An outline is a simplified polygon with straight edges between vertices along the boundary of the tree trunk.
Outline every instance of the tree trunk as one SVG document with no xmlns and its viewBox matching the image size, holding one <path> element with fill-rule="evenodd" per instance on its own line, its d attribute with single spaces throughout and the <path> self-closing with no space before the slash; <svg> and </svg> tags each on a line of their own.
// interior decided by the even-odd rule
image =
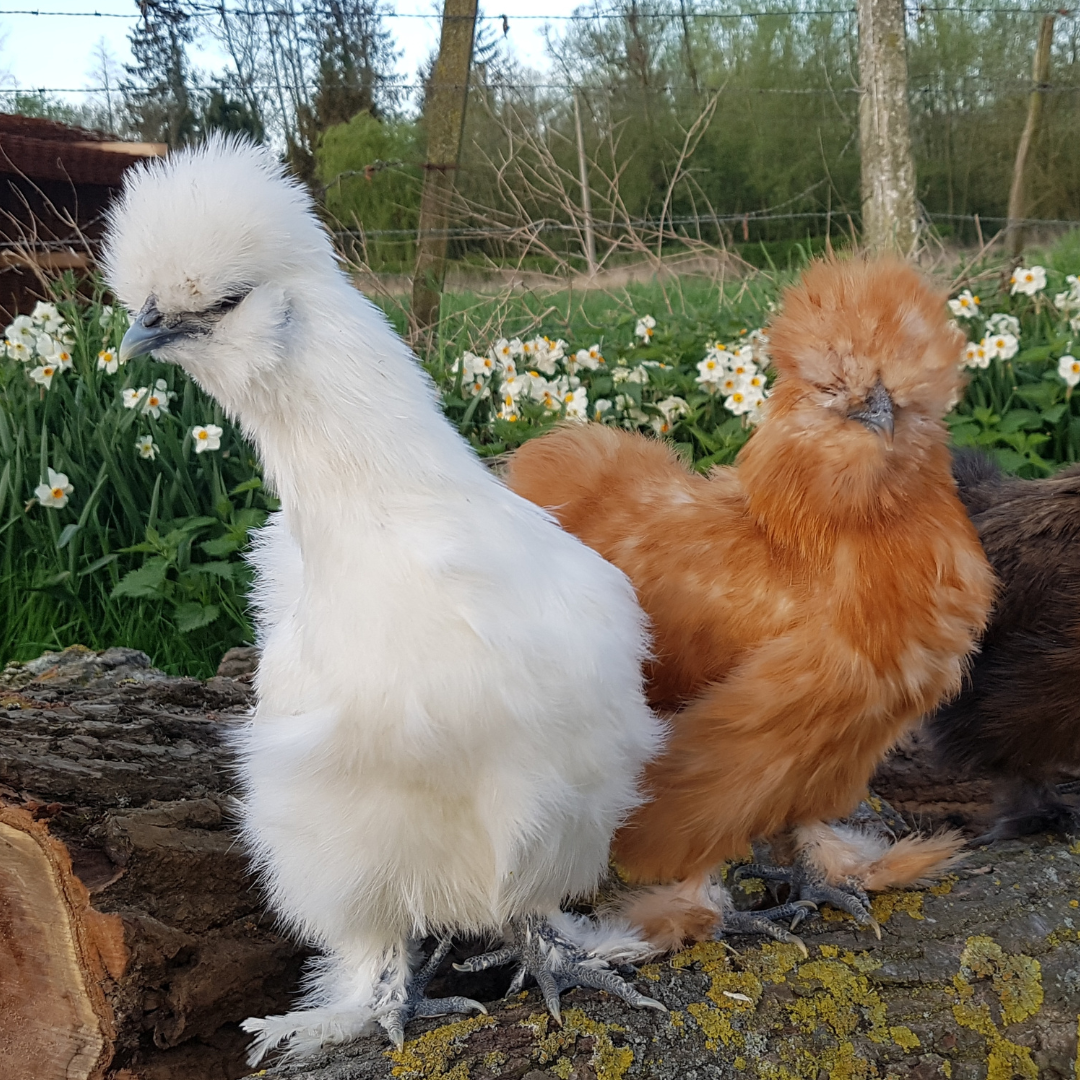
<svg viewBox="0 0 1080 1080">
<path fill-rule="evenodd" d="M 438 324 L 445 267 L 451 204 L 462 141 L 478 0 L 445 0 L 439 52 L 429 86 L 424 111 L 424 123 L 428 139 L 426 168 L 421 200 L 417 259 L 414 272 L 411 310 L 412 332 L 415 346 L 423 352 L 430 348 L 432 334 Z"/>
<path fill-rule="evenodd" d="M 1043 16 L 1033 64 L 1033 88 L 1029 100 L 1028 114 L 1017 150 L 1008 206 L 1008 219 L 1006 231 L 1006 247 L 1009 254 L 1014 260 L 1021 256 L 1024 244 L 1024 222 L 1027 212 L 1027 163 L 1030 152 L 1038 137 L 1044 98 L 1048 83 L 1055 16 L 1050 14 Z"/>
<path fill-rule="evenodd" d="M 295 994 L 302 952 L 273 931 L 232 828 L 235 784 L 222 736 L 239 721 L 249 701 L 248 687 L 231 679 L 172 679 L 152 670 L 144 654 L 115 648 L 101 655 L 75 648 L 24 666 L 9 666 L 0 680 L 0 1080 L 228 1080 L 246 1072 L 239 1019 L 286 1009 Z"/>
<path fill-rule="evenodd" d="M 902 0 L 858 0 L 859 62 L 861 93 L 859 109 L 863 243 L 872 253 L 895 251 L 906 256 L 913 253 L 918 239 L 918 214 L 910 132 L 904 15 Z"/>
</svg>

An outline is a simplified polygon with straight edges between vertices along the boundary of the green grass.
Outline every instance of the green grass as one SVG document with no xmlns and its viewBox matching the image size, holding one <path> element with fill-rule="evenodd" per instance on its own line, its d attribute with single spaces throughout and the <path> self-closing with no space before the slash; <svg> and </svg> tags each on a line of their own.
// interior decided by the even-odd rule
<svg viewBox="0 0 1080 1080">
<path fill-rule="evenodd" d="M 227 648 L 253 640 L 245 600 L 250 578 L 242 556 L 249 531 L 277 504 L 263 486 L 254 454 L 217 406 L 179 370 L 143 357 L 110 374 L 96 366 L 99 350 L 117 345 L 127 322 L 120 312 L 102 327 L 100 290 L 80 300 L 79 283 L 68 277 L 56 284 L 58 307 L 71 330 L 71 369 L 55 374 L 48 390 L 29 378 L 39 360 L 0 359 L 0 657 L 24 659 L 78 642 L 97 649 L 121 644 L 142 649 L 164 670 L 206 677 Z M 497 297 L 466 293 L 446 295 L 439 345 L 426 364 L 440 388 L 446 413 L 483 456 L 503 453 L 559 421 L 568 407 L 519 396 L 512 419 L 498 417 L 503 381 L 495 374 L 486 379 L 489 396 L 468 393 L 458 361 L 465 350 L 484 354 L 502 337 L 563 339 L 568 347 L 546 381 L 572 393 L 571 373 L 588 396 L 590 416 L 598 401 L 612 402 L 602 422 L 666 434 L 699 469 L 733 460 L 752 428 L 697 381 L 699 363 L 717 341 L 735 350 L 766 322 L 782 286 L 794 273 L 786 267 L 720 285 L 702 278 L 684 277 L 605 291 L 518 292 Z M 1080 457 L 1080 404 L 1057 372 L 1059 358 L 1074 348 L 1069 316 L 1051 303 L 1070 273 L 1080 272 L 1080 232 L 1036 256 L 1049 272 L 1048 288 L 1036 298 L 1012 297 L 989 270 L 977 276 L 983 314 L 1006 312 L 1021 322 L 1017 355 L 972 373 L 967 392 L 949 419 L 955 443 L 985 447 L 1011 472 L 1037 477 Z M 123 390 L 155 385 L 160 378 L 175 396 L 157 418 L 123 404 Z M 40 504 L 34 493 L 50 469 L 67 475 L 74 489 L 62 509 Z M 221 447 L 197 455 L 191 428 L 211 423 L 222 427 Z M 599 345 L 604 364 L 571 372 L 566 360 L 578 349 Z M 635 323 L 646 314 L 657 321 L 651 341 L 635 336 Z M 153 460 L 140 457 L 135 440 L 149 435 L 157 449 Z M 388 304 L 388 314 L 403 330 L 404 312 Z M 969 326 L 976 339 L 985 332 L 985 316 Z M 524 376 L 533 364 L 526 357 L 517 365 Z"/>
</svg>

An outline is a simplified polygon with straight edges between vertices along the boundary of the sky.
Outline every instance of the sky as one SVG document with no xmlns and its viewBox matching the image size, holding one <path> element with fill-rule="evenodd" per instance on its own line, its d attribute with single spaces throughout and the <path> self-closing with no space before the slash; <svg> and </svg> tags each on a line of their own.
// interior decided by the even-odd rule
<svg viewBox="0 0 1080 1080">
<path fill-rule="evenodd" d="M 131 60 L 127 37 L 138 10 L 134 0 L 0 0 L 0 67 L 20 88 L 77 89 L 101 84 L 93 72 L 92 54 L 102 37 L 121 65 Z M 488 0 L 486 12 L 495 15 L 507 14 L 509 24 L 508 45 L 526 65 L 542 72 L 551 67 L 544 48 L 543 28 L 548 17 L 570 14 L 581 0 Z M 394 18 L 387 20 L 403 54 L 398 64 L 401 74 L 411 78 L 438 43 L 440 5 L 431 0 L 392 0 L 388 10 L 420 18 Z M 194 64 L 209 74 L 221 68 L 225 60 L 212 41 L 191 53 Z M 55 95 L 77 101 L 83 96 L 75 92 Z M 20 14 L 17 9 L 33 9 L 41 14 Z"/>
</svg>

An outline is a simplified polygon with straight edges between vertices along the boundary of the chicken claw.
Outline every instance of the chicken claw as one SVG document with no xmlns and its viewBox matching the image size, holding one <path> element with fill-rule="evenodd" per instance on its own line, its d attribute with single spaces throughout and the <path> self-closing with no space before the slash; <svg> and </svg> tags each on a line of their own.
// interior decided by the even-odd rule
<svg viewBox="0 0 1080 1080">
<path fill-rule="evenodd" d="M 390 1006 L 377 1018 L 395 1048 L 400 1050 L 404 1043 L 404 1029 L 410 1020 L 420 1017 L 431 1017 L 476 1011 L 487 1015 L 487 1010 L 484 1005 L 474 1000 L 459 996 L 434 999 L 427 998 L 424 992 L 450 948 L 451 943 L 448 937 L 439 942 L 429 959 L 408 980 L 405 999 Z"/>
<path fill-rule="evenodd" d="M 560 993 L 573 987 L 586 987 L 606 991 L 639 1008 L 649 1008 L 667 1012 L 663 1004 L 640 993 L 624 980 L 603 961 L 589 954 L 562 935 L 548 922 L 533 918 L 511 920 L 512 943 L 492 952 L 476 956 L 454 966 L 457 970 L 474 973 L 515 961 L 519 964 L 506 995 L 518 994 L 529 976 L 536 981 L 549 1011 L 556 1021 L 561 1024 Z"/>
<path fill-rule="evenodd" d="M 794 902 L 809 902 L 813 909 L 824 902 L 848 914 L 861 926 L 873 929 L 877 937 L 881 937 L 880 926 L 870 913 L 871 903 L 866 891 L 853 881 L 833 885 L 828 883 L 823 872 L 800 854 L 790 867 L 782 867 L 752 863 L 737 866 L 732 874 L 736 881 L 744 877 L 756 877 L 768 881 L 789 884 L 791 898 L 788 904 L 754 913 L 762 919 L 786 918 L 789 914 L 788 909 Z M 797 916 L 793 928 L 802 920 Z"/>
<path fill-rule="evenodd" d="M 809 954 L 803 941 L 792 932 L 809 912 L 816 909 L 816 904 L 803 900 L 786 904 L 761 912 L 738 910 L 732 907 L 725 907 L 721 928 L 716 935 L 718 941 L 731 934 L 760 934 L 782 942 L 798 946 L 805 958 Z M 790 929 L 786 929 L 776 921 L 792 918 Z"/>
</svg>

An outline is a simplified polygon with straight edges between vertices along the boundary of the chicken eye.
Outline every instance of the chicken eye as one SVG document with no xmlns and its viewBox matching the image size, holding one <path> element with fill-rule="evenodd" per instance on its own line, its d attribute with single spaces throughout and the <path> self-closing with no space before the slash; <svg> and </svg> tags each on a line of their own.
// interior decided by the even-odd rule
<svg viewBox="0 0 1080 1080">
<path fill-rule="evenodd" d="M 234 293 L 227 295 L 206 310 L 206 314 L 217 315 L 224 315 L 238 306 L 246 297 L 251 291 L 251 287 L 247 287 Z"/>
</svg>

